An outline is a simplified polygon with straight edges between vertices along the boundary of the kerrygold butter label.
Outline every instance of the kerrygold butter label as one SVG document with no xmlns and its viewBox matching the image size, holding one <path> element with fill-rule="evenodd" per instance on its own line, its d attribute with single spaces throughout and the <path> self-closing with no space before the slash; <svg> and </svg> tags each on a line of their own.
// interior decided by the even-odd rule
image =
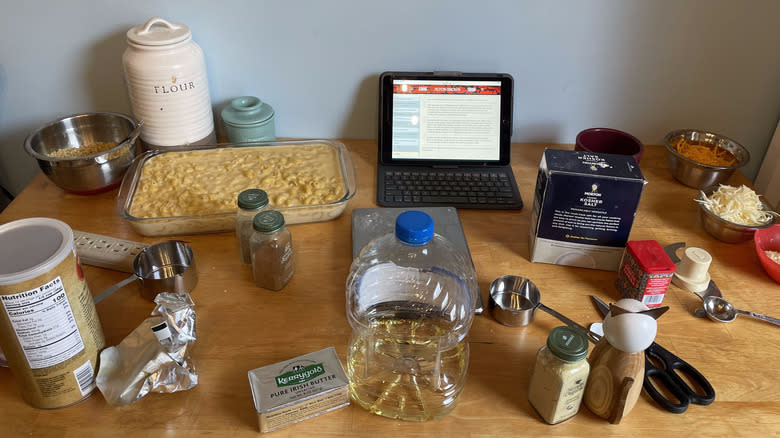
<svg viewBox="0 0 780 438">
<path fill-rule="evenodd" d="M 248 376 L 257 413 L 260 431 L 267 432 L 313 417 L 349 404 L 348 381 L 342 365 L 333 347 L 288 360 L 249 371 Z"/>
<path fill-rule="evenodd" d="M 299 367 L 301 366 L 296 366 L 293 371 L 284 374 L 276 377 L 276 382 L 279 387 L 305 383 L 313 378 L 324 374 L 324 368 L 321 363 L 315 365 Z"/>
</svg>

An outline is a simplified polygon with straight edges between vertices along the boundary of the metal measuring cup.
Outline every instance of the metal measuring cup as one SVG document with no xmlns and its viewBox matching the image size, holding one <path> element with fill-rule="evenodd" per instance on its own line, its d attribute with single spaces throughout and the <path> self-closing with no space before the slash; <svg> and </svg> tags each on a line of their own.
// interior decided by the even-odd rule
<svg viewBox="0 0 780 438">
<path fill-rule="evenodd" d="M 148 246 L 136 255 L 133 262 L 133 275 L 109 287 L 94 297 L 95 305 L 121 288 L 132 282 L 137 280 L 140 293 L 143 298 L 152 301 L 160 292 L 183 293 L 188 293 L 192 291 L 198 282 L 198 276 L 192 249 L 184 242 L 171 240 Z"/>
<path fill-rule="evenodd" d="M 540 302 L 540 293 L 535 284 L 525 277 L 510 275 L 504 275 L 494 280 L 490 286 L 489 311 L 496 321 L 507 326 L 524 326 L 533 322 L 535 309 Z"/>
<path fill-rule="evenodd" d="M 502 324 L 509 326 L 524 326 L 530 324 L 533 320 L 536 309 L 542 310 L 569 326 L 580 328 L 592 343 L 596 343 L 600 340 L 601 336 L 586 329 L 565 316 L 541 303 L 539 289 L 531 280 L 525 277 L 512 275 L 505 275 L 498 278 L 491 283 L 490 292 L 489 309 L 494 318 Z"/>
</svg>

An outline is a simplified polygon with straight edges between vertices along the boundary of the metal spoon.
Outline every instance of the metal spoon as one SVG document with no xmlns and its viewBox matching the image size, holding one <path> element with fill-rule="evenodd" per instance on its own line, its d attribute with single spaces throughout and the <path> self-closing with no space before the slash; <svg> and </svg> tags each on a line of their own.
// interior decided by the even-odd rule
<svg viewBox="0 0 780 438">
<path fill-rule="evenodd" d="M 734 308 L 732 304 L 721 297 L 712 295 L 704 297 L 703 304 L 704 309 L 707 315 L 711 320 L 719 322 L 730 322 L 736 319 L 738 314 L 743 314 L 780 326 L 780 319 L 775 318 L 752 312 Z"/>
</svg>

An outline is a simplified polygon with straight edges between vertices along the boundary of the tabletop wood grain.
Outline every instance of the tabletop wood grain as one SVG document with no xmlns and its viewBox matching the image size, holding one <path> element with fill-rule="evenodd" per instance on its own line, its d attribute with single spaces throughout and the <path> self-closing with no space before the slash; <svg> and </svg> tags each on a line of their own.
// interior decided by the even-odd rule
<svg viewBox="0 0 780 438">
<path fill-rule="evenodd" d="M 150 394 L 127 408 L 110 407 L 98 391 L 77 405 L 54 410 L 40 410 L 25 404 L 9 369 L 0 369 L 0 436 L 115 436 L 208 435 L 255 436 L 259 433 L 247 376 L 249 370 L 331 346 L 344 362 L 350 330 L 345 314 L 345 282 L 351 261 L 351 209 L 375 206 L 376 142 L 345 140 L 357 170 L 358 191 L 343 214 L 331 222 L 291 225 L 297 268 L 293 279 L 281 293 L 260 289 L 254 286 L 249 268 L 241 264 L 233 233 L 175 236 L 193 247 L 199 271 L 199 282 L 192 294 L 197 314 L 197 340 L 192 354 L 201 380 L 193 390 L 171 394 Z M 403 422 L 372 415 L 355 404 L 274 432 L 270 436 L 319 436 L 348 437 L 385 435 L 404 436 L 518 436 L 541 435 L 582 436 L 763 436 L 780 434 L 780 327 L 744 316 L 726 325 L 692 315 L 702 301 L 691 293 L 671 285 L 663 302 L 671 309 L 659 319 L 657 342 L 698 368 L 714 386 L 717 400 L 709 406 L 692 405 L 680 415 L 665 412 L 643 392 L 635 408 L 616 426 L 582 408 L 575 418 L 552 427 L 542 422 L 527 402 L 527 390 L 536 353 L 552 328 L 563 323 L 540 311 L 531 325 L 519 328 L 501 326 L 487 314 L 476 317 L 470 332 L 471 358 L 466 386 L 453 413 L 439 420 L 422 423 Z M 529 218 L 537 170 L 544 147 L 571 149 L 571 145 L 513 144 L 513 169 L 526 207 L 521 211 L 459 210 L 485 303 L 490 282 L 503 274 L 526 275 L 540 287 L 543 304 L 584 325 L 601 320 L 588 295 L 611 301 L 621 298 L 614 285 L 615 272 L 529 262 Z M 780 317 L 780 286 L 763 271 L 751 242 L 729 244 L 716 241 L 701 228 L 694 199 L 697 191 L 674 181 L 668 170 L 664 148 L 650 145 L 640 166 L 647 182 L 630 236 L 631 240 L 653 239 L 664 245 L 681 241 L 707 250 L 713 257 L 710 273 L 726 298 L 739 308 Z M 64 193 L 40 173 L 0 215 L 0 223 L 36 216 L 59 218 L 75 229 L 153 244 L 174 237 L 144 237 L 115 213 L 116 190 L 88 197 Z M 140 298 L 135 287 L 126 287 L 97 305 L 108 345 L 116 345 L 153 311 L 153 304 Z M 93 295 L 127 277 L 125 273 L 85 265 L 85 275 Z M 738 172 L 727 183 L 734 185 L 750 183 Z"/>
</svg>

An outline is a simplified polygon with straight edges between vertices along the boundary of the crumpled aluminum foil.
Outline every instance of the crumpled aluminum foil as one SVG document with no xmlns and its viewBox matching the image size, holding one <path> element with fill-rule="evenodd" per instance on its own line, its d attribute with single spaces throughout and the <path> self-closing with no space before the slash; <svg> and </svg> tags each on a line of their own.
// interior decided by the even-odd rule
<svg viewBox="0 0 780 438">
<path fill-rule="evenodd" d="M 156 306 L 151 317 L 145 320 L 117 346 L 104 349 L 100 355 L 100 363 L 96 380 L 97 386 L 110 405 L 117 406 L 128 406 L 151 392 L 168 393 L 190 389 L 198 384 L 198 375 L 190 357 L 190 352 L 196 338 L 194 303 L 188 293 L 178 294 L 164 292 L 157 295 L 155 299 Z"/>
</svg>

